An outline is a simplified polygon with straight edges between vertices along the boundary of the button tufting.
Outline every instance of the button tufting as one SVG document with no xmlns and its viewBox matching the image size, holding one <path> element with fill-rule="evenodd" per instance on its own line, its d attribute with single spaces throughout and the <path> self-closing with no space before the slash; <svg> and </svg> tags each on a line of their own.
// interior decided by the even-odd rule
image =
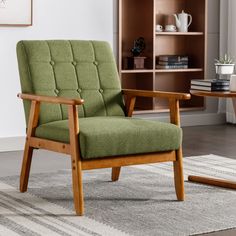
<svg viewBox="0 0 236 236">
<path fill-rule="evenodd" d="M 52 66 L 55 65 L 54 61 L 50 61 L 50 63 Z"/>
<path fill-rule="evenodd" d="M 57 94 L 59 94 L 59 90 L 58 89 L 54 89 L 54 92 Z"/>
<path fill-rule="evenodd" d="M 99 89 L 99 92 L 102 93 L 103 93 L 103 89 Z"/>
<path fill-rule="evenodd" d="M 99 62 L 95 61 L 92 63 L 97 66 L 99 64 L 97 63 Z"/>
<path fill-rule="evenodd" d="M 71 63 L 75 66 L 78 64 L 76 63 L 78 62 L 74 61 Z"/>
<path fill-rule="evenodd" d="M 77 91 L 79 93 L 83 92 L 82 91 L 82 90 L 78 88 Z"/>
</svg>

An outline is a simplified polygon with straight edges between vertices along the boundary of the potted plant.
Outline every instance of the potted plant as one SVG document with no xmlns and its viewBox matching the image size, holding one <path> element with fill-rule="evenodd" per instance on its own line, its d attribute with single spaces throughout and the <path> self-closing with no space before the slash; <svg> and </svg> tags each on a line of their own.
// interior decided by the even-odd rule
<svg viewBox="0 0 236 236">
<path fill-rule="evenodd" d="M 216 72 L 218 74 L 229 75 L 234 73 L 234 69 L 235 63 L 234 61 L 229 55 L 225 54 L 225 56 L 218 59 L 215 59 L 216 64 L 215 62 Z"/>
</svg>

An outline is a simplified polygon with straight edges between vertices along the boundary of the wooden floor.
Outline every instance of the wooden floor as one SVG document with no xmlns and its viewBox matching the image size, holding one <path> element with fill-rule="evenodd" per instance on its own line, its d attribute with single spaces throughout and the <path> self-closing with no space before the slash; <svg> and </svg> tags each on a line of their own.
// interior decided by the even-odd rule
<svg viewBox="0 0 236 236">
<path fill-rule="evenodd" d="M 218 126 L 209 126 L 187 127 L 183 127 L 183 149 L 185 157 L 189 156 L 209 154 L 213 154 L 231 158 L 236 159 L 236 125 L 222 125 Z"/>
<path fill-rule="evenodd" d="M 231 158 L 236 159 L 236 125 L 222 125 L 218 126 L 210 126 L 188 127 L 183 128 L 184 135 L 183 144 L 183 152 L 185 157 L 189 156 L 198 155 L 213 154 Z M 32 165 L 32 169 L 31 173 L 35 173 L 50 172 L 56 170 L 62 169 L 66 169 L 70 168 L 70 162 L 68 158 L 63 158 L 63 154 L 59 154 L 50 152 L 42 151 L 36 151 L 35 154 Z M 18 175 L 20 171 L 21 162 L 22 158 L 22 151 L 18 152 L 12 152 L 0 153 L 0 158 L 1 162 L 0 169 L 0 176 Z M 207 234 L 203 235 L 214 236 L 236 236 L 236 229 L 232 229 L 234 230 L 230 230 Z"/>
</svg>

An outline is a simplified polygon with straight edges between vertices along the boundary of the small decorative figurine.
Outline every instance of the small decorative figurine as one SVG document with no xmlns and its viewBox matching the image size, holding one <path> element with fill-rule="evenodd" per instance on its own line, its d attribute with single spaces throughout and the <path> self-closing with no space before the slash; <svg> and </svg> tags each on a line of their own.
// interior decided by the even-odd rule
<svg viewBox="0 0 236 236">
<path fill-rule="evenodd" d="M 137 57 L 140 56 L 140 55 L 145 48 L 146 44 L 145 46 L 145 41 L 143 37 L 139 37 L 138 39 L 134 40 L 134 46 L 131 50 L 131 51 L 133 55 L 133 57 Z"/>
<path fill-rule="evenodd" d="M 144 51 L 145 47 L 146 47 L 144 38 L 142 37 L 140 37 L 136 39 L 135 38 L 133 48 L 131 49 L 132 57 L 127 57 L 126 64 L 125 68 L 130 69 L 144 69 L 145 67 L 145 61 L 146 57 L 142 56 L 140 56 L 143 51 Z"/>
</svg>

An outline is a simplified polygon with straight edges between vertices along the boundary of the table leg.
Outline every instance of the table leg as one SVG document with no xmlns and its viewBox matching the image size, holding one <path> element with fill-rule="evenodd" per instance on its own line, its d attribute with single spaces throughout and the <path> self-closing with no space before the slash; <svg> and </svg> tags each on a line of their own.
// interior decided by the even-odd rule
<svg viewBox="0 0 236 236">
<path fill-rule="evenodd" d="M 236 182 L 232 181 L 225 180 L 213 178 L 207 177 L 196 176 L 190 175 L 189 177 L 188 175 L 188 180 L 191 182 L 199 183 L 204 184 L 215 186 L 221 187 L 223 188 L 236 189 Z"/>
<path fill-rule="evenodd" d="M 236 98 L 232 98 L 232 100 L 235 116 L 236 114 Z"/>
<path fill-rule="evenodd" d="M 195 176 L 191 175 L 189 176 L 188 177 L 188 181 L 194 182 L 197 183 L 205 184 L 215 186 L 221 187 L 223 188 L 236 189 L 236 182 L 232 181 L 219 179 L 207 177 Z M 232 101 L 235 114 L 236 116 L 236 98 L 232 98 Z"/>
</svg>

